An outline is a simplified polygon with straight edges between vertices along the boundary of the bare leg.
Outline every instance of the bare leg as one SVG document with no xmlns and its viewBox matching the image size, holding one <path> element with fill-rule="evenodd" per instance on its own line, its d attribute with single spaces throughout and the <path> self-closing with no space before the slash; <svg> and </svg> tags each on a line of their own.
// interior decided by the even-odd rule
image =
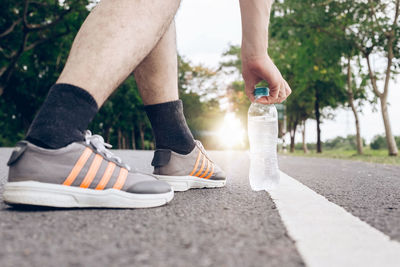
<svg viewBox="0 0 400 267">
<path fill-rule="evenodd" d="M 175 25 L 173 21 L 170 26 L 153 50 L 140 64 L 135 70 L 135 78 L 145 106 L 145 110 L 151 123 L 156 143 L 156 149 L 169 149 L 181 154 L 188 154 L 194 149 L 195 143 L 192 135 L 188 127 L 184 116 L 182 103 L 178 98 L 178 78 L 177 61 L 176 42 Z"/>
<path fill-rule="evenodd" d="M 86 89 L 94 98 L 100 107 L 107 98 L 126 78 L 149 53 L 164 34 L 171 23 L 179 5 L 180 0 L 148 1 L 120 0 L 102 0 L 90 14 L 82 26 L 75 39 L 65 67 L 57 82 L 70 84 Z"/>
<path fill-rule="evenodd" d="M 150 105 L 173 101 L 178 99 L 178 84 L 177 61 L 176 42 L 175 23 L 172 21 L 168 29 L 155 47 L 137 67 L 134 72 L 136 81 L 138 85 L 143 102 L 146 105 Z"/>
</svg>

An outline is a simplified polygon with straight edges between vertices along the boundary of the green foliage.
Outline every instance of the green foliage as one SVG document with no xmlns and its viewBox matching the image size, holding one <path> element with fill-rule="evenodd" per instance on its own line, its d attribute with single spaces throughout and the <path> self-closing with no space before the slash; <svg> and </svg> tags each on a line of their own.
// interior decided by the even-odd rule
<svg viewBox="0 0 400 267">
<path fill-rule="evenodd" d="M 365 147 L 363 155 L 358 155 L 356 150 L 348 150 L 338 149 L 326 150 L 322 153 L 316 153 L 310 149 L 310 152 L 306 154 L 301 150 L 297 150 L 289 155 L 293 156 L 309 157 L 313 158 L 317 157 L 322 158 L 332 158 L 350 160 L 357 161 L 361 161 L 373 163 L 389 164 L 396 165 L 400 165 L 400 157 L 391 157 L 387 155 L 387 150 L 373 150 Z"/>
<path fill-rule="evenodd" d="M 338 41 L 330 35 L 317 29 L 327 27 L 335 22 L 336 16 L 333 1 L 329 1 L 325 4 L 318 0 L 299 1 L 295 0 L 286 0 L 274 3 L 270 29 L 271 38 L 268 51 L 284 77 L 292 88 L 292 95 L 286 100 L 287 129 L 293 139 L 299 124 L 310 118 L 316 118 L 318 125 L 325 118 L 331 117 L 328 111 L 345 104 L 347 97 L 345 86 L 345 78 L 341 61 L 344 44 Z"/>
<path fill-rule="evenodd" d="M 144 106 L 140 97 L 137 85 L 132 75 L 120 86 L 104 104 L 89 127 L 91 129 L 96 133 L 100 134 L 111 144 L 116 147 L 124 149 L 140 147 L 139 148 L 144 149 L 147 147 L 154 147 L 154 142 L 152 145 L 152 136 L 151 127 L 144 110 Z M 150 141 L 146 146 L 146 141 Z"/>
<path fill-rule="evenodd" d="M 316 148 L 316 143 L 307 143 L 306 145 L 308 150 L 315 150 Z M 295 146 L 295 152 L 296 150 L 300 151 L 303 151 L 302 143 L 296 143 Z"/>
<path fill-rule="evenodd" d="M 88 12 L 86 7 L 90 0 L 67 0 L 63 2 L 46 0 L 33 2 L 23 1 L 7 1 L 2 1 L 2 7 L 0 11 L 0 127 L 0 146 L 11 146 L 23 137 L 34 116 L 44 99 L 50 86 L 55 82 L 67 57 L 69 48 L 75 35 Z M 24 22 L 24 13 L 26 17 Z"/>
<path fill-rule="evenodd" d="M 242 64 L 240 54 L 241 54 L 241 50 L 240 46 L 236 45 L 229 45 L 228 49 L 222 54 L 223 60 L 220 64 L 220 68 L 219 69 L 231 74 L 236 73 L 241 74 L 242 68 Z"/>
<path fill-rule="evenodd" d="M 223 54 L 223 59 L 220 63 L 219 70 L 229 74 L 230 73 L 236 73 L 240 74 L 239 79 L 232 82 L 229 86 L 227 92 L 227 97 L 230 104 L 230 110 L 236 113 L 236 114 L 243 123 L 244 121 L 247 125 L 247 113 L 250 102 L 244 92 L 244 82 L 241 78 L 241 50 L 239 46 L 230 45 L 227 50 Z"/>
<path fill-rule="evenodd" d="M 12 146 L 23 138 L 36 112 L 43 102 L 49 89 L 56 81 L 65 63 L 75 35 L 89 12 L 87 7 L 91 0 L 41 1 L 13 1 L 5 0 L 0 11 L 0 146 Z M 149 149 L 154 148 L 154 142 L 151 127 L 144 110 L 137 85 L 132 75 L 124 82 L 104 104 L 89 127 L 95 133 L 103 135 L 107 142 L 118 148 L 134 148 Z M 215 72 L 202 66 L 194 66 L 190 62 L 179 57 L 179 90 L 180 96 L 184 103 L 186 116 L 190 127 L 196 133 L 208 128 L 220 113 L 218 103 L 214 98 L 204 102 L 202 97 L 217 89 L 207 85 L 208 80 L 214 76 Z M 27 19 L 24 23 L 24 13 Z"/>
<path fill-rule="evenodd" d="M 375 135 L 370 144 L 371 149 L 375 150 L 386 149 L 387 149 L 387 141 L 385 136 L 383 135 Z M 395 136 L 395 139 L 397 147 L 400 147 L 400 136 Z"/>
<path fill-rule="evenodd" d="M 123 149 L 139 148 L 142 149 L 154 149 L 154 143 L 151 126 L 144 110 L 144 106 L 140 96 L 138 88 L 133 76 L 131 76 L 120 86 L 106 102 L 100 110 L 91 124 L 89 128 L 105 137 L 106 141 L 116 147 Z M 201 101 L 202 95 L 209 92 L 202 90 L 198 90 L 203 82 L 213 76 L 213 72 L 206 68 L 201 66 L 193 66 L 190 62 L 179 56 L 178 59 L 178 85 L 180 98 L 183 102 L 184 110 L 188 125 L 197 139 L 203 139 L 202 132 L 210 128 L 220 112 L 218 104 L 215 100 Z"/>
<path fill-rule="evenodd" d="M 357 145 L 356 136 L 354 135 L 348 135 L 347 137 L 343 137 L 339 136 L 332 139 L 328 140 L 325 142 L 324 143 L 324 147 L 327 149 L 336 149 L 351 150 L 355 150 L 357 149 Z M 365 140 L 363 140 L 363 145 L 365 145 Z"/>
<path fill-rule="evenodd" d="M 294 133 L 297 125 L 309 118 L 329 118 L 329 111 L 346 104 L 348 96 L 345 84 L 346 65 L 343 59 L 350 58 L 355 65 L 363 66 L 360 56 L 366 57 L 373 53 L 387 55 L 391 35 L 400 36 L 400 27 L 391 20 L 394 0 L 370 1 L 281 0 L 275 2 L 272 12 L 270 30 L 269 53 L 294 91 L 285 103 L 287 115 L 287 128 Z M 58 77 L 66 61 L 74 36 L 88 13 L 87 7 L 93 0 L 38 1 L 4 0 L 0 13 L 0 146 L 12 146 L 24 136 L 36 112 L 44 100 L 48 90 Z M 102 134 L 108 142 L 119 148 L 152 148 L 154 144 L 151 128 L 144 111 L 142 102 L 134 78 L 130 76 L 103 106 L 90 126 L 93 132 Z M 178 80 L 180 97 L 183 101 L 185 114 L 189 126 L 196 137 L 207 143 L 214 144 L 206 138 L 209 129 L 214 129 L 223 116 L 219 106 L 220 89 L 214 79 L 217 72 L 200 65 L 194 65 L 189 61 L 179 56 L 178 61 L 179 65 Z M 240 46 L 230 45 L 223 55 L 223 60 L 218 71 L 238 77 L 230 85 L 225 96 L 230 103 L 229 110 L 235 112 L 243 123 L 247 122 L 247 110 L 250 103 L 245 94 L 243 81 L 240 76 L 241 70 Z M 352 93 L 361 105 L 367 96 L 366 89 L 370 78 L 360 66 L 358 72 L 352 73 Z M 345 138 L 339 137 L 325 142 L 325 148 L 347 150 L 354 147 L 354 137 L 349 136 Z M 393 64 L 389 71 L 398 74 L 400 66 L 400 38 L 393 38 Z M 370 146 L 378 149 L 386 147 L 386 138 L 376 137 Z M 386 69 L 372 75 L 378 79 L 383 79 Z M 399 136 L 395 139 L 399 147 Z M 309 148 L 314 148 L 315 144 L 309 144 Z"/>
<path fill-rule="evenodd" d="M 222 113 L 219 107 L 219 101 L 215 98 L 210 98 L 209 95 L 214 95 L 217 88 L 213 87 L 213 85 L 204 86 L 204 82 L 208 82 L 215 76 L 215 72 L 201 65 L 193 66 L 191 62 L 180 56 L 178 56 L 178 79 L 179 95 L 184 107 L 184 112 L 188 125 L 192 132 L 195 138 L 201 140 L 205 146 L 210 148 L 216 146 L 216 143 L 209 138 L 206 133 L 211 129 L 216 129 L 216 124 L 222 117 Z"/>
<path fill-rule="evenodd" d="M 377 150 L 382 149 L 383 149 L 387 148 L 387 144 L 385 136 L 381 135 L 376 135 L 372 140 L 370 144 L 371 149 Z"/>
</svg>

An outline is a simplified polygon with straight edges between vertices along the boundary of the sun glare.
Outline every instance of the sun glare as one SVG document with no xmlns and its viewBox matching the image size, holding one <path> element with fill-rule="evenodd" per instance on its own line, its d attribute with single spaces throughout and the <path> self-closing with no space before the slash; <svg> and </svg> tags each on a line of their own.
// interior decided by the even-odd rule
<svg viewBox="0 0 400 267">
<path fill-rule="evenodd" d="M 231 112 L 227 112 L 225 116 L 221 127 L 218 132 L 218 136 L 221 144 L 225 147 L 227 148 L 231 148 L 244 145 L 244 136 L 245 132 L 243 126 L 241 122 L 237 117 L 236 119 L 235 113 Z"/>
</svg>

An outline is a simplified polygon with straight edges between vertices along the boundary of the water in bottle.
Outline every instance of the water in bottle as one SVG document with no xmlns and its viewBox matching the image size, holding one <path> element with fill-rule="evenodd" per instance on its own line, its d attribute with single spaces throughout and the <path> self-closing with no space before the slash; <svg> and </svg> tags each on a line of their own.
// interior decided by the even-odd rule
<svg viewBox="0 0 400 267">
<path fill-rule="evenodd" d="M 250 105 L 248 113 L 248 131 L 250 147 L 250 165 L 249 178 L 251 188 L 256 191 L 263 190 L 270 191 L 276 188 L 279 182 L 279 171 L 277 157 L 278 120 L 278 114 L 275 105 L 266 105 L 255 102 Z M 255 89 L 255 95 L 256 99 L 263 96 L 269 96 L 269 89 L 264 87 Z"/>
</svg>

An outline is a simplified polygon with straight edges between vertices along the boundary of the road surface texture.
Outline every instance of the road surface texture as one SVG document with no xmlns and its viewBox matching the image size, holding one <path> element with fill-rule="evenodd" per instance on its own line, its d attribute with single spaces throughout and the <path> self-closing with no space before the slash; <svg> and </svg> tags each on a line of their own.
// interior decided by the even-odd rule
<svg viewBox="0 0 400 267">
<path fill-rule="evenodd" d="M 344 208 L 349 212 L 387 235 L 393 239 L 400 241 L 400 166 L 367 163 L 344 160 L 321 158 L 313 158 L 282 156 L 280 159 L 280 169 L 284 172 L 293 177 L 316 192 L 322 195 L 332 202 Z"/>
<path fill-rule="evenodd" d="M 152 209 L 121 210 L 115 209 L 19 209 L 11 208 L 3 203 L 0 196 L 0 266 L 176 266 L 300 266 L 311 265 L 288 233 L 280 213 L 270 196 L 264 192 L 251 192 L 248 183 L 248 174 L 249 160 L 246 152 L 210 152 L 211 156 L 227 172 L 229 179 L 226 187 L 221 189 L 200 189 L 176 193 L 172 202 L 166 206 Z M 280 159 L 280 169 L 309 188 L 386 235 L 396 243 L 400 240 L 400 167 L 327 159 L 318 159 L 283 156 Z M 114 151 L 130 165 L 146 171 L 151 171 L 150 163 L 153 152 L 145 151 Z M 1 148 L 0 153 L 0 193 L 6 180 L 7 171 L 6 162 L 11 152 L 9 148 Z M 327 263 L 318 266 L 331 266 Z"/>
</svg>

